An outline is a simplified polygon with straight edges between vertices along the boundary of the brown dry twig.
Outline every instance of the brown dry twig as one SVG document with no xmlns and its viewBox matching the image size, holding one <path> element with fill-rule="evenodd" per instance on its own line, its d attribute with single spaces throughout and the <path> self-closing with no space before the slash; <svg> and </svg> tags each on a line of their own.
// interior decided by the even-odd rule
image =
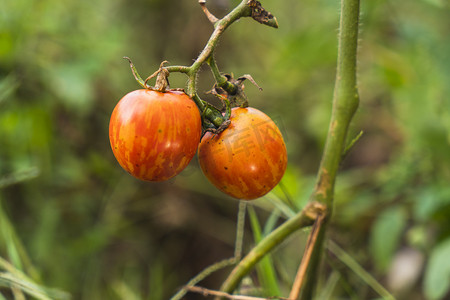
<svg viewBox="0 0 450 300">
<path fill-rule="evenodd" d="M 209 21 L 213 24 L 215 24 L 219 19 L 216 17 L 207 9 L 206 4 L 206 0 L 199 0 L 199 3 L 203 11 L 207 17 Z"/>
<path fill-rule="evenodd" d="M 221 297 L 233 300 L 277 300 L 275 299 L 282 300 L 290 300 L 289 298 L 277 297 L 263 298 L 250 296 L 240 295 L 233 295 L 223 292 L 212 290 L 206 288 L 195 286 L 188 286 L 184 288 L 192 292 L 201 294 L 206 297 L 208 296 L 212 296 Z"/>
<path fill-rule="evenodd" d="M 300 294 L 301 288 L 305 279 L 305 275 L 310 261 L 313 250 L 316 244 L 317 238 L 321 227 L 325 219 L 325 214 L 319 213 L 314 223 L 311 231 L 309 235 L 303 256 L 296 275 L 289 297 L 289 299 L 296 300 Z"/>
</svg>

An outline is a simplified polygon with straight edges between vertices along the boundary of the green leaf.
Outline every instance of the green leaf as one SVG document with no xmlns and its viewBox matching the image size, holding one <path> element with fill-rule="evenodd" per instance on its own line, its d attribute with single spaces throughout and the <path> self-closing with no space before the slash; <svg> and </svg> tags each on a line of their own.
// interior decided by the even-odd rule
<svg viewBox="0 0 450 300">
<path fill-rule="evenodd" d="M 280 216 L 280 212 L 276 209 L 274 209 L 267 220 L 264 227 L 263 231 L 263 235 L 265 236 L 271 233 L 275 228 Z"/>
<path fill-rule="evenodd" d="M 0 189 L 4 188 L 8 186 L 28 180 L 32 179 L 38 176 L 40 172 L 40 171 L 37 167 L 33 166 L 26 169 L 19 171 L 13 173 L 3 177 L 0 177 Z"/>
<path fill-rule="evenodd" d="M 45 288 L 25 279 L 17 277 L 10 273 L 5 272 L 0 274 L 0 286 L 10 288 L 15 287 L 13 288 L 18 288 L 25 293 L 37 299 L 43 300 L 62 299 L 70 299 L 69 294 L 58 290 L 54 290 Z"/>
<path fill-rule="evenodd" d="M 18 269 L 22 269 L 23 265 L 18 248 L 16 243 L 17 239 L 15 231 L 3 209 L 3 208 L 0 204 L 0 229 L 1 227 L 0 235 L 5 242 L 6 247 L 9 258 Z"/>
<path fill-rule="evenodd" d="M 270 254 L 268 254 L 259 262 L 256 268 L 259 280 L 261 285 L 264 289 L 265 296 L 273 297 L 277 296 L 281 294 L 278 285 L 272 260 Z M 258 243 L 262 240 L 263 236 L 261 231 L 261 227 L 257 216 L 255 211 L 252 206 L 248 206 L 248 209 L 250 220 L 255 242 Z"/>
<path fill-rule="evenodd" d="M 19 82 L 13 75 L 9 75 L 1 80 L 0 81 L 0 104 L 4 101 L 12 98 L 12 96 L 16 90 L 19 86 Z M 4 33 L 0 39 L 0 54 L 5 49 L 4 45 L 6 41 L 6 39 L 4 39 L 5 35 Z"/>
<path fill-rule="evenodd" d="M 434 183 L 429 186 L 424 188 L 420 191 L 414 195 L 413 215 L 416 220 L 420 222 L 426 222 L 445 210 L 445 207 L 450 205 L 450 189 L 446 181 L 442 183 Z"/>
<path fill-rule="evenodd" d="M 121 299 L 137 300 L 140 298 L 139 297 L 133 289 L 122 280 L 119 281 L 115 282 L 114 282 L 112 286 L 112 288 L 116 295 Z"/>
<path fill-rule="evenodd" d="M 424 290 L 427 299 L 434 300 L 442 299 L 446 295 L 450 288 L 450 260 L 448 259 L 450 252 L 450 238 L 448 238 L 442 242 L 434 248 L 430 256 L 430 258 L 425 271 Z"/>
<path fill-rule="evenodd" d="M 73 114 L 77 112 L 84 114 L 89 112 L 93 104 L 93 98 L 94 92 L 92 84 L 92 80 L 89 75 L 89 65 L 85 62 L 77 62 L 72 64 L 55 66 L 47 73 L 50 86 L 56 94 L 69 109 L 73 110 Z"/>
<path fill-rule="evenodd" d="M 21 291 L 32 296 L 37 299 L 41 299 L 45 300 L 50 299 L 54 300 L 59 299 L 70 299 L 70 295 L 66 292 L 55 289 L 45 287 L 40 285 L 36 283 L 32 280 L 20 270 L 1 257 L 0 258 L 0 270 L 3 270 L 0 273 L 0 287 L 13 288 L 17 288 Z"/>
<path fill-rule="evenodd" d="M 385 211 L 379 215 L 372 228 L 370 243 L 370 249 L 375 263 L 378 270 L 382 271 L 386 270 L 390 263 L 394 253 L 399 243 L 400 238 L 407 221 L 407 215 L 405 211 L 402 207 L 393 207 Z"/>
</svg>

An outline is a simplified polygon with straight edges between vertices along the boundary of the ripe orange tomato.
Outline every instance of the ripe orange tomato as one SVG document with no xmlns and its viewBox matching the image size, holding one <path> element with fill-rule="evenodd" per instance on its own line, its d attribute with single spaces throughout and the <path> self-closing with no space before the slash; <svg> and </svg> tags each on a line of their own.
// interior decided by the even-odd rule
<svg viewBox="0 0 450 300">
<path fill-rule="evenodd" d="M 206 177 L 221 191 L 235 198 L 249 200 L 258 198 L 266 194 L 279 183 L 287 167 L 287 156 L 286 147 L 281 133 L 275 123 L 265 114 L 254 108 L 232 108 L 229 127 L 219 134 L 207 133 L 203 137 L 198 150 L 199 163 Z"/>
<path fill-rule="evenodd" d="M 195 154 L 201 137 L 201 119 L 199 111 L 196 105 L 185 93 L 173 91 L 163 93 L 155 91 L 142 89 L 131 92 L 124 96 L 115 107 L 111 116 L 109 127 L 109 137 L 113 153 L 121 166 L 132 175 L 140 179 L 150 181 L 161 181 L 170 179 L 182 171 L 188 164 Z"/>
</svg>

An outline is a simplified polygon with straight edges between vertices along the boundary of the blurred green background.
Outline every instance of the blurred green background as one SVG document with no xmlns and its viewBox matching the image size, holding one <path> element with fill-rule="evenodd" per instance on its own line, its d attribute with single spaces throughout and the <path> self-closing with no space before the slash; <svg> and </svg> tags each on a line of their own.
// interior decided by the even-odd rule
<svg viewBox="0 0 450 300">
<path fill-rule="evenodd" d="M 238 202 L 216 191 L 200 171 L 196 159 L 177 177 L 165 183 L 140 182 L 123 171 L 115 160 L 109 146 L 108 133 L 109 116 L 118 100 L 129 91 L 139 88 L 122 56 L 130 56 L 143 77 L 152 74 L 164 59 L 172 65 L 190 65 L 204 46 L 213 29 L 195 1 L 157 0 L 118 1 L 96 0 L 0 0 L 0 258 L 0 299 L 22 299 L 20 284 L 31 284 L 21 289 L 62 299 L 67 295 L 42 287 L 53 287 L 70 293 L 73 299 L 167 299 L 196 274 L 208 265 L 233 255 Z M 334 213 L 321 275 L 319 299 L 376 299 L 380 297 L 366 281 L 367 276 L 353 267 L 357 262 L 399 299 L 442 299 L 449 297 L 450 275 L 450 58 L 450 6 L 448 0 L 427 0 L 405 1 L 362 1 L 358 73 L 361 103 L 350 132 L 351 138 L 363 130 L 364 134 L 345 160 L 338 179 Z M 253 246 L 260 225 L 263 235 L 304 206 L 311 191 L 327 132 L 335 74 L 339 12 L 339 1 L 286 1 L 264 0 L 262 4 L 278 18 L 279 30 L 267 27 L 245 18 L 228 29 L 218 46 L 216 57 L 221 71 L 237 75 L 250 74 L 264 90 L 260 91 L 249 83 L 245 89 L 251 105 L 264 111 L 276 121 L 286 138 L 290 165 L 281 185 L 266 197 L 249 203 L 256 210 L 246 228 L 244 252 Z M 286 241 L 246 281 L 246 287 L 265 286 L 255 292 L 263 296 L 287 295 L 299 263 L 307 232 L 303 230 Z M 220 18 L 240 1 L 208 0 L 208 7 Z M 198 91 L 201 98 L 217 101 L 204 94 L 214 85 L 210 72 L 205 68 L 199 76 Z M 200 284 L 216 290 L 228 273 L 228 268 L 209 277 Z M 171 74 L 171 87 L 184 87 L 185 75 Z M 190 294 L 184 299 L 205 299 L 198 295 Z M 336 245 L 350 256 L 343 256 Z"/>
</svg>

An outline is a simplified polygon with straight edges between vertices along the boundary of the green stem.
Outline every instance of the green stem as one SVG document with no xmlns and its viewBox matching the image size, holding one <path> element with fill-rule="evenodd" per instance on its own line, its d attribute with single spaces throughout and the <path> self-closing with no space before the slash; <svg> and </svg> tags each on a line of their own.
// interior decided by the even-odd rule
<svg viewBox="0 0 450 300">
<path fill-rule="evenodd" d="M 214 24 L 215 28 L 205 47 L 194 62 L 190 67 L 179 67 L 181 66 L 174 67 L 174 71 L 182 72 L 187 74 L 189 78 L 188 80 L 186 92 L 196 103 L 200 111 L 204 112 L 204 117 L 208 119 L 213 124 L 218 128 L 225 120 L 220 111 L 212 109 L 204 103 L 196 93 L 196 79 L 199 69 L 204 63 L 209 61 L 218 42 L 220 37 L 227 27 L 237 20 L 242 17 L 251 15 L 251 9 L 247 5 L 247 0 L 243 0 L 240 4 L 233 9 L 230 13 Z M 170 71 L 172 67 L 166 68 Z M 216 67 L 217 73 L 221 76 Z"/>
<path fill-rule="evenodd" d="M 239 261 L 241 257 L 243 240 L 244 235 L 245 221 L 246 208 L 247 204 L 246 201 L 239 201 L 239 207 L 237 220 L 236 239 L 235 246 L 234 257 L 220 261 L 211 265 L 205 269 L 189 281 L 186 286 L 179 290 L 170 300 L 178 300 L 182 299 L 187 292 L 189 288 L 194 286 L 201 281 L 214 272 L 221 269 L 234 264 Z"/>
<path fill-rule="evenodd" d="M 228 80 L 225 76 L 221 74 L 218 68 L 213 55 L 211 55 L 208 60 L 207 62 L 210 67 L 211 70 L 217 85 L 222 88 L 230 94 L 232 95 L 236 94 L 237 90 L 236 86 L 230 82 Z"/>
<path fill-rule="evenodd" d="M 204 48 L 192 65 L 190 67 L 182 66 L 171 66 L 164 68 L 170 72 L 178 72 L 185 73 L 188 77 L 188 81 L 186 89 L 186 93 L 194 100 L 198 107 L 203 113 L 203 117 L 207 118 L 218 129 L 226 119 L 219 110 L 215 109 L 207 105 L 205 101 L 201 100 L 196 91 L 196 81 L 198 72 L 200 68 L 205 62 L 209 64 L 218 85 L 226 90 L 230 94 L 235 94 L 237 90 L 236 86 L 228 81 L 226 77 L 220 74 L 213 57 L 214 50 L 218 43 L 220 37 L 227 28 L 233 23 L 242 17 L 252 17 L 260 23 L 274 27 L 278 25 L 275 18 L 270 14 L 266 12 L 260 5 L 258 1 L 250 0 L 242 0 L 231 12 L 221 19 L 216 21 L 216 17 L 212 16 L 214 20 L 214 30 Z M 261 15 L 255 14 L 258 11 Z M 207 17 L 211 20 L 211 15 Z M 138 81 L 140 84 L 143 80 Z"/>
<path fill-rule="evenodd" d="M 164 68 L 170 72 L 178 72 L 188 74 L 190 72 L 191 68 L 186 66 L 169 66 Z"/>
<path fill-rule="evenodd" d="M 189 83 L 187 89 L 188 95 L 193 95 L 196 90 L 196 76 L 201 66 L 210 59 L 222 33 L 235 21 L 242 17 L 251 15 L 251 9 L 247 5 L 247 0 L 243 0 L 240 4 L 233 9 L 230 13 L 221 19 L 217 21 L 214 25 L 214 30 L 204 48 L 192 65 L 189 67 L 189 71 L 187 73 L 189 76 Z"/>
<path fill-rule="evenodd" d="M 356 64 L 359 16 L 359 0 L 341 0 L 341 14 L 338 59 L 332 114 L 325 148 L 318 172 L 316 184 L 310 200 L 312 203 L 319 202 L 327 207 L 327 220 L 331 217 L 335 183 L 337 173 L 345 147 L 345 143 L 350 122 L 358 106 L 359 102 L 356 80 Z M 295 216 L 280 226 L 257 245 L 235 268 L 223 284 L 221 290 L 229 293 L 233 291 L 241 280 L 261 258 L 294 232 L 300 228 L 311 225 L 311 219 L 305 219 L 305 208 Z M 304 290 L 301 295 L 301 299 L 311 299 L 316 281 L 316 273 L 320 260 L 327 225 L 327 221 L 321 227 L 306 275 Z"/>
<path fill-rule="evenodd" d="M 247 202 L 245 200 L 241 200 L 239 203 L 238 217 L 237 220 L 236 236 L 235 247 L 234 256 L 238 262 L 240 260 L 242 255 L 243 243 L 245 227 L 245 218 L 247 206 Z"/>
<path fill-rule="evenodd" d="M 247 4 L 248 0 L 243 0 L 240 4 L 233 9 L 230 13 L 218 21 L 214 24 L 215 28 L 208 41 L 205 47 L 194 62 L 191 67 L 191 73 L 197 73 L 202 64 L 207 61 L 212 54 L 218 42 L 220 37 L 225 30 L 234 22 L 240 18 L 247 16 L 251 16 L 251 9 Z"/>
<path fill-rule="evenodd" d="M 236 256 L 231 258 L 222 260 L 211 265 L 206 268 L 201 272 L 198 274 L 187 283 L 186 286 L 179 290 L 170 300 L 181 300 L 185 295 L 188 291 L 188 288 L 194 286 L 201 281 L 213 273 L 219 270 L 234 264 L 235 264 L 237 260 Z"/>
<path fill-rule="evenodd" d="M 237 286 L 241 280 L 254 266 L 257 262 L 294 232 L 301 228 L 312 225 L 313 221 L 308 213 L 304 210 L 288 220 L 267 236 L 250 251 L 233 270 L 221 287 L 221 291 L 231 293 Z"/>
<path fill-rule="evenodd" d="M 327 220 L 331 218 L 333 203 L 335 185 L 337 173 L 345 151 L 349 125 L 359 105 L 359 98 L 357 86 L 356 70 L 357 64 L 357 50 L 359 23 L 360 0 L 341 0 L 341 12 L 338 50 L 337 71 L 334 90 L 332 114 L 330 122 L 328 134 L 324 151 L 319 169 L 315 188 L 311 200 L 322 203 L 328 207 L 328 213 Z M 312 299 L 316 287 L 317 277 L 328 222 L 325 222 L 320 229 L 317 245 L 314 249 L 308 268 L 306 275 L 305 285 L 300 298 L 302 300 Z"/>
<path fill-rule="evenodd" d="M 193 94 L 195 95 L 190 95 L 190 96 L 196 104 L 200 111 L 204 111 L 206 107 L 206 105 L 205 101 L 201 100 L 197 94 Z"/>
<path fill-rule="evenodd" d="M 333 106 L 331 119 L 325 147 L 318 173 L 314 196 L 314 200 L 324 203 L 331 209 L 334 189 L 336 177 L 345 147 L 345 143 L 349 125 L 358 106 L 359 100 L 356 77 L 356 69 L 357 47 L 359 19 L 359 4 L 360 0 L 341 0 L 341 14 L 338 53 L 337 71 L 333 99 Z"/>
</svg>

